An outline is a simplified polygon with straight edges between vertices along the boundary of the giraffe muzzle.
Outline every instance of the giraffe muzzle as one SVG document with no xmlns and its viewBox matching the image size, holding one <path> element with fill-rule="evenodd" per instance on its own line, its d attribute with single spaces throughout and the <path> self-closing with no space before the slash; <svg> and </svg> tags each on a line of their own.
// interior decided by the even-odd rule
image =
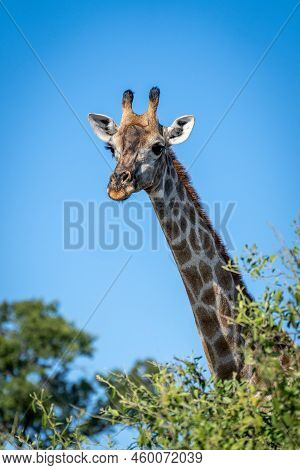
<svg viewBox="0 0 300 470">
<path fill-rule="evenodd" d="M 118 172 L 114 172 L 110 178 L 110 180 L 107 189 L 108 194 L 111 199 L 119 201 L 127 199 L 132 193 L 136 191 L 136 189 L 131 172 L 127 170 Z"/>
</svg>

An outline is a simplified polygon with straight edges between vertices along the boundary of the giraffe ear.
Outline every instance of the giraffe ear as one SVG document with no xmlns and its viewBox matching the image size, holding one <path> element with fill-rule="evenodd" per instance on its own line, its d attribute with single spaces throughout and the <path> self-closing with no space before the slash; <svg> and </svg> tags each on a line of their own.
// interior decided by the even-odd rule
<svg viewBox="0 0 300 470">
<path fill-rule="evenodd" d="M 190 115 L 185 115 L 178 118 L 173 122 L 171 126 L 166 129 L 167 138 L 170 144 L 178 144 L 184 142 L 189 136 L 193 128 L 195 121 L 194 116 Z"/>
<path fill-rule="evenodd" d="M 109 142 L 113 134 L 117 133 L 117 126 L 114 120 L 106 115 L 90 113 L 88 117 L 89 122 L 92 128 L 97 136 L 98 137 L 105 142 Z"/>
</svg>

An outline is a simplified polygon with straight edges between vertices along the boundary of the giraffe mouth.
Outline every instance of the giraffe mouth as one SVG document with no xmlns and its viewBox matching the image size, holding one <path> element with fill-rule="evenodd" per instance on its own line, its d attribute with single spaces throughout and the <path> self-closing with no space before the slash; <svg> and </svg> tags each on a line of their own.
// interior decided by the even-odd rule
<svg viewBox="0 0 300 470">
<path fill-rule="evenodd" d="M 127 185 L 129 186 L 118 188 L 113 188 L 109 186 L 108 185 L 107 192 L 108 194 L 111 199 L 116 201 L 120 201 L 128 199 L 131 195 L 133 193 L 137 190 L 136 189 L 133 185 Z"/>
</svg>

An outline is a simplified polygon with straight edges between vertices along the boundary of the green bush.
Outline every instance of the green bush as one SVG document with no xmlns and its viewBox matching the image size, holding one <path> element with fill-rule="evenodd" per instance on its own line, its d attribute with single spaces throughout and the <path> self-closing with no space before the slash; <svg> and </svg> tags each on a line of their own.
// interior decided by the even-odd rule
<svg viewBox="0 0 300 470">
<path fill-rule="evenodd" d="M 251 383 L 234 378 L 223 382 L 212 377 L 200 366 L 200 357 L 193 360 L 176 360 L 174 364 L 163 365 L 138 361 L 128 375 L 116 370 L 106 376 L 97 376 L 106 397 L 106 405 L 101 408 L 99 415 L 92 417 L 109 426 L 120 424 L 136 429 L 137 437 L 131 446 L 143 449 L 300 449 L 300 380 L 298 347 L 299 341 L 300 269 L 299 228 L 295 226 L 296 241 L 289 247 L 282 245 L 275 255 L 261 255 L 256 246 L 246 248 L 239 267 L 237 261 L 226 269 L 234 270 L 238 268 L 262 284 L 262 295 L 256 300 L 251 300 L 239 292 L 235 322 L 241 325 L 247 346 L 244 351 L 245 361 L 252 368 L 257 380 Z M 47 442 L 37 434 L 33 437 L 28 431 L 16 437 L 22 447 L 60 449 L 80 448 L 88 446 L 87 436 L 91 435 L 73 415 L 68 418 L 57 413 L 57 407 L 51 406 L 44 396 L 33 392 L 31 409 L 47 436 Z"/>
<path fill-rule="evenodd" d="M 213 378 L 207 379 L 207 374 L 199 365 L 199 359 L 179 361 L 169 365 L 157 366 L 158 370 L 147 376 L 147 386 L 135 382 L 123 374 L 114 374 L 107 378 L 98 376 L 98 380 L 110 390 L 110 395 L 116 398 L 114 405 L 101 410 L 99 415 L 113 424 L 119 423 L 136 428 L 138 436 L 134 446 L 144 449 L 295 449 L 300 448 L 300 376 L 298 364 L 299 320 L 300 289 L 299 270 L 300 266 L 299 245 L 297 241 L 290 247 L 282 246 L 275 255 L 261 255 L 255 246 L 246 248 L 240 267 L 255 279 L 263 281 L 264 289 L 262 296 L 257 300 L 251 300 L 239 292 L 236 320 L 242 327 L 247 344 L 245 352 L 245 362 L 252 366 L 258 380 L 253 384 L 233 379 L 221 382 Z M 295 233 L 298 239 L 300 232 L 296 225 Z M 227 269 L 237 269 L 236 265 Z"/>
<path fill-rule="evenodd" d="M 26 440 L 33 440 L 38 434 L 40 445 L 46 447 L 50 444 L 52 433 L 43 425 L 42 412 L 38 406 L 33 409 L 31 405 L 33 396 L 39 396 L 43 388 L 43 404 L 48 413 L 53 408 L 60 421 L 72 420 L 72 425 L 66 428 L 65 437 L 72 431 L 74 421 L 81 423 L 81 431 L 86 436 L 91 436 L 98 433 L 106 427 L 107 423 L 90 416 L 90 406 L 97 389 L 81 374 L 76 373 L 76 378 L 72 378 L 71 374 L 80 358 L 91 358 L 94 350 L 94 337 L 87 333 L 79 330 L 76 326 L 64 319 L 60 312 L 58 302 L 46 303 L 41 300 L 34 299 L 9 303 L 4 301 L 0 305 L 0 446 L 5 446 L 9 440 L 12 446 L 20 444 L 15 439 L 16 435 L 26 436 Z M 80 415 L 80 421 L 76 418 Z"/>
</svg>

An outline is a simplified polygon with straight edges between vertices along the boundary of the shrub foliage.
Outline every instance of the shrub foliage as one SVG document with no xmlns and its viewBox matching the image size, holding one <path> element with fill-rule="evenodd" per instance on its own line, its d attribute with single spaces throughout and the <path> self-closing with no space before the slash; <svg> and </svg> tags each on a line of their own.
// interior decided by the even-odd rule
<svg viewBox="0 0 300 470">
<path fill-rule="evenodd" d="M 101 410 L 100 416 L 113 424 L 120 423 L 136 428 L 138 437 L 134 445 L 143 449 L 294 449 L 300 448 L 300 377 L 298 360 L 300 285 L 299 275 L 300 261 L 299 239 L 300 229 L 295 225 L 296 241 L 289 247 L 282 245 L 275 255 L 261 255 L 256 246 L 246 247 L 239 266 L 254 279 L 263 282 L 263 294 L 256 300 L 250 300 L 239 291 L 236 320 L 241 326 L 246 340 L 245 361 L 250 364 L 259 380 L 255 385 L 234 378 L 222 382 L 213 378 L 207 378 L 207 373 L 201 368 L 199 359 L 178 361 L 173 364 L 161 365 L 155 373 L 147 376 L 147 386 L 134 382 L 123 374 L 114 374 L 110 377 L 97 377 L 117 399 L 114 405 Z M 226 269 L 237 269 L 237 264 Z"/>
<path fill-rule="evenodd" d="M 251 367 L 257 380 L 252 383 L 235 379 L 222 381 L 210 376 L 201 365 L 201 359 L 177 360 L 172 364 L 161 365 L 151 362 L 138 361 L 128 375 L 117 371 L 97 376 L 101 390 L 105 392 L 105 398 L 97 401 L 99 413 L 93 416 L 93 426 L 89 426 L 87 421 L 74 420 L 74 413 L 68 417 L 56 404 L 49 406 L 49 398 L 45 399 L 45 394 L 36 392 L 37 381 L 24 381 L 31 392 L 31 419 L 27 430 L 16 437 L 22 447 L 58 449 L 80 448 L 87 445 L 86 437 L 104 428 L 120 424 L 133 428 L 137 431 L 137 437 L 131 446 L 143 449 L 300 449 L 300 374 L 299 369 L 300 281 L 299 272 L 300 268 L 299 225 L 295 224 L 295 240 L 289 247 L 282 243 L 276 254 L 262 255 L 255 246 L 246 246 L 244 254 L 239 261 L 225 268 L 232 270 L 241 269 L 259 284 L 262 294 L 255 300 L 249 299 L 239 290 L 235 322 L 241 325 L 246 345 L 243 351 L 246 363 Z M 8 400 L 29 395 L 16 386 L 16 394 L 5 392 L 11 388 L 11 380 L 4 381 L 1 399 Z M 22 317 L 23 305 L 10 307 L 2 305 L 2 326 L 6 321 L 8 311 Z M 32 328 L 27 329 L 23 326 L 25 319 L 20 322 L 25 341 L 33 347 L 39 339 L 35 338 L 30 344 Z M 90 354 L 90 339 L 83 335 L 79 348 L 83 354 Z M 9 341 L 0 343 L 0 349 L 8 348 L 16 335 L 7 330 Z M 52 356 L 56 344 L 49 343 L 45 350 L 44 360 Z M 7 368 L 18 367 L 19 350 L 15 353 L 11 347 L 12 365 Z M 75 348 L 66 362 L 71 362 L 77 352 Z M 44 432 L 32 436 L 33 428 Z M 35 372 L 43 370 L 44 364 L 38 368 Z"/>
</svg>

